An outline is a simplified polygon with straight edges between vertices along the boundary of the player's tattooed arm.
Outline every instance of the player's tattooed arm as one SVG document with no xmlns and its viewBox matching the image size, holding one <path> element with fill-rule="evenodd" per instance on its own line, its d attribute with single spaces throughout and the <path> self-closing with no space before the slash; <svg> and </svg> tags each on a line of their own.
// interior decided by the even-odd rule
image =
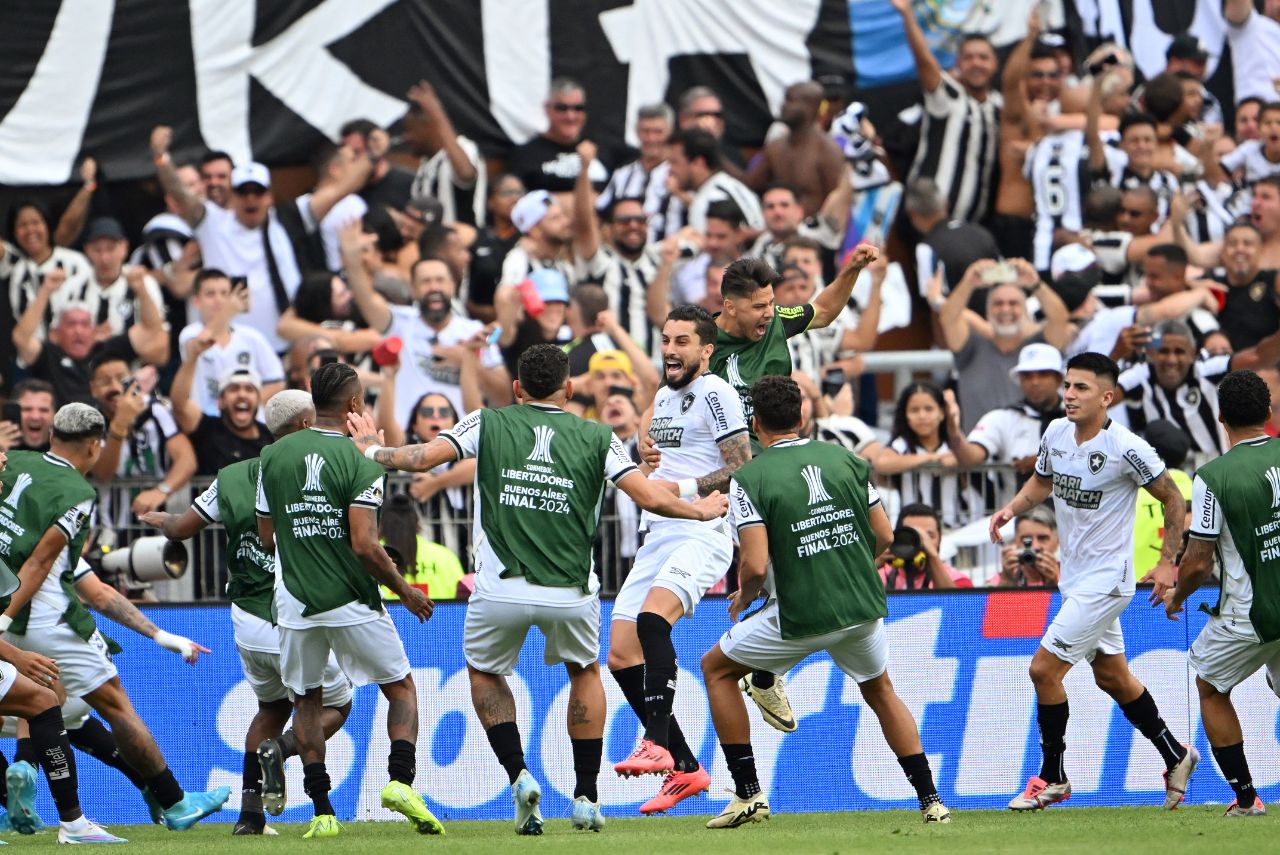
<svg viewBox="0 0 1280 855">
<path fill-rule="evenodd" d="M 372 460 L 386 467 L 405 471 L 426 472 L 444 463 L 459 459 L 459 453 L 455 444 L 444 438 L 438 438 L 428 443 L 391 448 L 383 446 L 384 438 L 371 415 L 366 412 L 348 414 L 348 424 L 351 438 L 360 452 L 364 455 L 374 448 Z"/>
<path fill-rule="evenodd" d="M 1167 616 L 1172 619 L 1183 610 L 1182 605 L 1193 593 L 1210 580 L 1213 572 L 1217 545 L 1215 541 L 1192 537 L 1189 541 L 1178 568 L 1178 577 L 1176 588 L 1164 597 Z"/>
<path fill-rule="evenodd" d="M 118 591 L 104 584 L 100 589 L 94 588 L 103 592 L 89 604 L 103 616 L 116 623 L 149 638 L 156 635 L 160 629 L 151 621 L 131 602 Z"/>
<path fill-rule="evenodd" d="M 1164 511 L 1163 535 L 1160 558 L 1161 563 L 1166 562 L 1172 565 L 1175 561 L 1182 542 L 1187 502 L 1167 470 L 1146 488 L 1150 494 L 1162 503 Z"/>
<path fill-rule="evenodd" d="M 457 454 L 455 447 L 447 440 L 437 438 L 429 443 L 411 445 L 398 448 L 382 448 L 374 453 L 374 461 L 386 467 L 399 470 L 417 472 L 427 472 L 442 464 L 456 460 Z"/>
<path fill-rule="evenodd" d="M 750 438 L 745 431 L 723 439 L 718 445 L 725 465 L 716 471 L 697 479 L 698 494 L 704 496 L 716 491 L 725 492 L 735 471 L 751 460 Z"/>
<path fill-rule="evenodd" d="M 1141 581 L 1151 583 L 1153 587 L 1148 599 L 1153 606 L 1163 603 L 1167 593 L 1175 586 L 1177 573 L 1175 563 L 1183 535 L 1187 502 L 1167 471 L 1144 488 L 1163 505 L 1164 515 L 1163 536 L 1159 561 Z"/>
</svg>

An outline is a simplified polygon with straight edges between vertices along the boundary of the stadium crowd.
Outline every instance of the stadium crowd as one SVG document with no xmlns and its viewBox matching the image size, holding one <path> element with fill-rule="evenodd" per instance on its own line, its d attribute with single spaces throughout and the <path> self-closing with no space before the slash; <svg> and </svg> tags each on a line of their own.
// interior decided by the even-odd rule
<svg viewBox="0 0 1280 855">
<path fill-rule="evenodd" d="M 39 202 L 18 202 L 8 211 L 0 270 L 9 297 L 0 304 L 6 406 L 0 426 L 0 449 L 48 449 L 53 412 L 70 401 L 95 405 L 108 420 L 107 447 L 91 473 L 101 487 L 99 522 L 126 531 L 202 477 L 259 454 L 271 441 L 262 406 L 282 388 L 308 389 L 313 370 L 332 361 L 356 366 L 388 446 L 429 441 L 473 410 L 510 404 L 517 360 L 532 345 L 552 342 L 568 351 L 577 414 L 607 425 L 639 461 L 642 417 L 659 387 L 660 326 L 672 306 L 691 303 L 719 313 L 724 267 L 742 256 L 769 262 L 778 306 L 808 303 L 830 283 L 860 240 L 886 250 L 860 277 L 845 311 L 829 326 L 797 333 L 788 340 L 809 436 L 844 445 L 870 462 L 900 525 L 883 576 L 888 587 L 1055 584 L 1058 575 L 1054 516 L 1041 507 L 1018 520 L 1015 540 L 981 579 L 954 569 L 943 535 L 987 516 L 1031 473 L 1043 428 L 1060 415 L 1064 359 L 1091 350 L 1119 360 L 1124 400 L 1110 416 L 1145 436 L 1171 466 L 1193 468 L 1228 450 L 1213 389 L 1229 369 L 1257 369 L 1280 402 L 1280 105 L 1239 84 L 1250 64 L 1236 62 L 1238 103 L 1221 106 L 1205 87 L 1207 50 L 1189 33 L 1172 39 L 1164 72 L 1143 81 L 1123 47 L 1073 45 L 1031 16 L 1026 36 L 1002 62 L 987 37 L 962 37 L 953 69 L 941 68 L 907 0 L 894 0 L 916 62 L 922 101 L 915 125 L 894 128 L 919 138 L 913 155 L 899 163 L 887 153 L 856 94 L 807 80 L 789 86 L 776 122 L 758 150 L 745 152 L 724 143 L 724 102 L 704 85 L 636 112 L 637 152 L 605 151 L 584 135 L 590 106 L 578 81 L 554 79 L 545 101 L 546 131 L 492 160 L 455 128 L 429 83 L 411 88 L 404 120 L 393 130 L 355 116 L 314 158 L 315 187 L 294 199 L 275 198 L 269 168 L 212 151 L 190 162 L 171 157 L 171 130 L 157 126 L 147 141 L 164 199 L 136 239 L 96 199 L 96 164 L 84 160 L 79 191 L 56 220 Z M 414 475 L 384 531 L 407 572 L 465 588 L 474 460 Z M 861 361 L 887 327 L 909 324 L 913 307 L 926 314 L 933 347 L 953 353 L 953 371 L 909 385 L 881 410 Z M 1280 42 L 1280 23 L 1241 0 L 1226 0 L 1228 31 L 1236 56 Z M 624 569 L 637 550 L 634 504 L 609 490 L 606 514 L 621 521 L 601 554 Z M 1154 514 L 1145 547 L 1152 566 L 1159 544 Z"/>
</svg>

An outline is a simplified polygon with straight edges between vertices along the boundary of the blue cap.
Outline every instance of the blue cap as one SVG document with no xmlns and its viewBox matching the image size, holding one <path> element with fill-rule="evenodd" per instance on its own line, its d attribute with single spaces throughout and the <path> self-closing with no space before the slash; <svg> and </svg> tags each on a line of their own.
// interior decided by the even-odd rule
<svg viewBox="0 0 1280 855">
<path fill-rule="evenodd" d="M 560 270 L 553 268 L 541 268 L 531 272 L 530 279 L 534 283 L 538 296 L 545 302 L 569 302 L 569 291 L 567 281 L 564 275 Z"/>
</svg>

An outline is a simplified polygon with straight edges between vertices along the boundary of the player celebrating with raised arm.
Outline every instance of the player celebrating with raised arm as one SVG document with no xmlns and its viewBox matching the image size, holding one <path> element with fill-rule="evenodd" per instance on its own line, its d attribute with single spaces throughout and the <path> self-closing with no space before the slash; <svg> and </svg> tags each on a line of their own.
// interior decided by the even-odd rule
<svg viewBox="0 0 1280 855">
<path fill-rule="evenodd" d="M 1236 796 L 1225 817 L 1264 816 L 1267 810 L 1255 790 L 1244 749 L 1242 728 L 1229 693 L 1261 667 L 1266 667 L 1269 685 L 1280 683 L 1280 550 L 1275 548 L 1276 519 L 1280 519 L 1280 440 L 1268 438 L 1264 427 L 1272 414 L 1268 385 L 1250 370 L 1227 373 L 1218 386 L 1219 418 L 1226 430 L 1230 451 L 1198 469 L 1193 485 L 1192 520 L 1188 545 L 1181 561 L 1176 589 L 1165 594 L 1166 614 L 1175 621 L 1187 598 L 1213 575 L 1215 554 L 1221 564 L 1221 586 L 1218 601 L 1208 622 L 1190 649 L 1190 663 L 1195 671 L 1203 724 L 1216 761 Z"/>
<path fill-rule="evenodd" d="M 542 834 L 541 788 L 525 766 L 513 697 L 504 675 L 512 674 L 529 627 L 537 626 L 546 638 L 546 665 L 565 664 L 569 677 L 568 725 L 576 779 L 572 817 L 573 827 L 597 831 L 605 825 L 596 794 L 606 715 L 605 697 L 599 670 L 599 585 L 591 560 L 599 519 L 599 509 L 606 478 L 649 513 L 708 522 L 725 513 L 726 501 L 718 491 L 691 503 L 680 497 L 676 484 L 648 480 L 637 468 L 609 427 L 563 412 L 563 404 L 573 396 L 567 356 L 562 349 L 546 344 L 532 346 L 521 355 L 514 390 L 517 404 L 497 410 L 478 409 L 428 444 L 383 449 L 372 418 L 351 417 L 353 437 L 369 459 L 396 469 L 427 471 L 452 460 L 476 457 L 476 585 L 468 603 L 463 645 L 475 710 L 512 785 L 516 834 Z"/>
<path fill-rule="evenodd" d="M 732 562 L 733 542 L 724 519 L 708 523 L 654 518 L 645 514 L 640 527 L 648 532 L 613 606 L 608 663 L 613 676 L 645 727 L 636 751 L 614 767 L 620 775 L 665 774 L 659 793 L 640 808 L 644 814 L 666 811 L 685 798 L 706 790 L 712 781 L 688 745 L 672 714 L 678 668 L 671 636 L 673 622 L 692 612 L 705 593 L 722 578 Z M 682 499 L 727 490 L 732 474 L 752 457 L 739 395 L 724 380 L 706 371 L 717 333 L 714 319 L 704 308 L 688 305 L 671 310 L 662 331 L 664 385 L 640 422 L 662 455 L 653 477 L 675 483 Z"/>
<path fill-rule="evenodd" d="M 771 566 L 775 598 L 762 609 L 732 627 L 703 658 L 702 667 L 715 728 L 735 784 L 734 797 L 722 813 L 708 822 L 707 828 L 731 828 L 769 818 L 770 807 L 758 781 L 750 741 L 750 722 L 736 682 L 754 668 L 783 674 L 817 650 L 825 650 L 842 671 L 857 682 L 864 699 L 879 721 L 884 735 L 917 794 L 925 823 L 947 823 L 951 817 L 937 793 L 914 719 L 893 688 L 887 672 L 887 643 L 883 627 L 888 602 L 874 559 L 892 543 L 892 527 L 870 480 L 870 465 L 841 446 L 800 438 L 802 392 L 790 377 L 764 377 L 752 386 L 755 430 L 766 449 L 734 474 L 730 494 L 730 519 L 738 532 L 741 545 L 740 589 L 730 601 L 730 619 L 735 621 L 762 592 Z"/>
<path fill-rule="evenodd" d="M 205 648 L 159 629 L 115 589 L 99 581 L 78 559 L 88 535 L 97 493 L 84 477 L 100 457 L 107 423 L 101 413 L 86 404 L 67 404 L 55 414 L 49 453 L 12 452 L 0 480 L 6 495 L 0 514 L 12 537 L 5 558 L 17 568 L 21 585 L 6 603 L 1 621 L 8 643 L 59 663 L 59 680 L 67 696 L 82 698 L 110 724 L 120 757 L 136 774 L 159 804 L 162 822 L 172 830 L 185 830 L 223 806 L 231 792 L 225 786 L 203 793 L 185 793 L 169 768 L 158 745 L 132 705 L 92 615 L 81 602 L 82 595 L 98 612 L 180 654 L 192 664 Z M 33 820 L 33 810 L 11 810 L 15 828 Z M 21 793 L 10 792 L 11 802 L 30 802 L 30 786 Z"/>
<path fill-rule="evenodd" d="M 256 508 L 259 536 L 266 553 L 276 552 L 275 610 L 279 630 L 281 682 L 294 696 L 294 731 L 304 774 L 304 787 L 316 810 L 305 838 L 335 837 L 341 832 L 329 798 L 330 782 L 325 765 L 325 685 L 331 678 L 330 655 L 356 684 L 376 683 L 387 701 L 388 769 L 390 781 L 381 792 L 381 806 L 404 814 L 421 834 L 444 834 L 444 828 L 413 789 L 419 719 L 416 690 L 404 646 L 380 598 L 379 583 L 388 587 L 420 622 L 430 618 L 434 605 L 424 593 L 406 583 L 379 542 L 377 514 L 384 497 L 385 472 L 360 456 L 347 437 L 347 416 L 364 412 L 364 390 L 354 369 L 339 362 L 317 368 L 311 383 L 316 425 L 290 434 L 265 447 L 260 458 Z"/>
<path fill-rule="evenodd" d="M 255 458 L 226 466 L 183 515 L 155 511 L 142 515 L 142 521 L 159 529 L 171 540 L 187 540 L 211 524 L 222 523 L 227 533 L 226 557 L 229 579 L 227 587 L 236 646 L 245 675 L 258 700 L 258 710 L 246 731 L 240 816 L 233 827 L 233 835 L 258 835 L 267 833 L 263 809 L 275 816 L 282 814 L 286 801 L 283 761 L 299 752 L 295 733 L 283 731 L 294 709 L 281 677 L 279 636 L 273 619 L 274 557 L 264 550 L 257 529 L 255 507 L 259 460 Z M 316 420 L 311 395 L 299 390 L 285 390 L 274 395 L 265 406 L 266 426 L 277 439 L 308 427 Z M 321 723 L 326 740 L 340 729 L 350 711 L 353 688 L 331 653 L 324 677 Z"/>
<path fill-rule="evenodd" d="M 1195 748 L 1180 743 L 1169 731 L 1153 698 L 1128 669 L 1119 617 L 1136 592 L 1132 561 L 1137 489 L 1143 487 L 1164 505 L 1163 543 L 1159 563 L 1146 578 L 1155 580 L 1152 602 L 1159 602 L 1175 576 L 1174 563 L 1184 527 L 1185 501 L 1153 447 L 1107 417 L 1107 409 L 1117 401 L 1118 367 L 1109 357 L 1088 351 L 1068 360 L 1064 396 L 1065 417 L 1052 422 L 1044 433 L 1033 474 L 1012 501 L 991 518 L 990 535 L 993 543 L 1001 543 L 1000 528 L 1053 495 L 1061 542 L 1061 606 L 1034 655 L 1029 670 L 1038 700 L 1037 716 L 1043 753 L 1042 769 L 1008 805 L 1014 811 L 1038 810 L 1070 798 L 1071 786 L 1064 769 L 1065 735 L 1069 711 L 1063 680 L 1070 669 L 1082 660 L 1090 662 L 1097 685 L 1116 700 L 1128 721 L 1153 743 L 1166 763 L 1164 808 L 1171 811 L 1181 802 L 1199 756 Z"/>
<path fill-rule="evenodd" d="M 774 288 L 783 278 L 763 259 L 741 258 L 726 267 L 721 286 L 724 310 L 716 316 L 717 342 L 709 363 L 709 371 L 728 382 L 741 398 L 744 420 L 753 432 L 751 387 L 758 379 L 770 375 L 790 376 L 793 368 L 787 340 L 808 330 L 824 328 L 833 323 L 846 308 L 860 272 L 876 260 L 879 252 L 870 244 L 861 244 L 852 252 L 836 279 L 814 297 L 813 302 L 796 306 L 777 306 L 774 301 Z M 766 672 L 756 672 L 743 679 L 742 689 L 757 703 L 766 722 L 782 732 L 796 731 L 797 723 L 780 679 Z M 879 311 L 878 286 L 867 311 L 876 313 L 875 318 L 863 318 L 873 326 Z M 754 431 L 751 435 L 753 451 L 759 448 Z"/>
</svg>

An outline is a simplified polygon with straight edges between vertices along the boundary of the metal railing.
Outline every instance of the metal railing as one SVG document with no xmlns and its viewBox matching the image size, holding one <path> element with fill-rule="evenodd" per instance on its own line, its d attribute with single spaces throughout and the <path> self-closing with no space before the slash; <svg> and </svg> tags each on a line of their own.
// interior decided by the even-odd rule
<svg viewBox="0 0 1280 855">
<path fill-rule="evenodd" d="M 952 351 L 939 349 L 930 350 L 878 351 L 861 353 L 861 357 L 865 372 L 872 374 L 892 373 L 894 378 L 894 401 L 898 398 L 902 391 L 914 381 L 916 373 L 933 373 L 950 371 L 955 363 Z"/>
<path fill-rule="evenodd" d="M 986 519 L 1013 495 L 1020 481 L 1010 466 L 989 465 L 963 471 L 926 467 L 904 475 L 881 479 L 880 493 L 892 521 L 904 503 L 921 500 L 920 483 L 941 475 L 945 528 L 942 557 L 979 585 L 992 583 L 999 571 L 999 549 L 986 540 Z M 148 591 L 161 602 L 214 601 L 223 599 L 227 577 L 225 556 L 226 534 L 220 525 L 211 525 L 187 542 L 189 569 L 180 579 L 145 586 L 123 585 Z M 626 577 L 641 541 L 637 533 L 638 512 L 628 499 L 608 487 L 594 554 L 604 596 L 617 593 Z M 455 552 L 466 570 L 472 570 L 472 490 L 457 489 L 438 494 L 428 503 L 413 502 L 419 513 L 419 533 Z M 141 537 L 158 533 L 141 522 L 128 510 L 135 494 L 154 485 L 154 480 L 118 480 L 99 488 L 99 525 L 112 529 L 118 549 Z M 196 478 L 184 489 L 170 497 L 166 510 L 182 514 L 212 479 Z M 390 494 L 407 493 L 413 480 L 408 475 L 392 474 L 387 481 Z M 952 491 L 964 500 L 957 504 L 947 497 Z"/>
</svg>

